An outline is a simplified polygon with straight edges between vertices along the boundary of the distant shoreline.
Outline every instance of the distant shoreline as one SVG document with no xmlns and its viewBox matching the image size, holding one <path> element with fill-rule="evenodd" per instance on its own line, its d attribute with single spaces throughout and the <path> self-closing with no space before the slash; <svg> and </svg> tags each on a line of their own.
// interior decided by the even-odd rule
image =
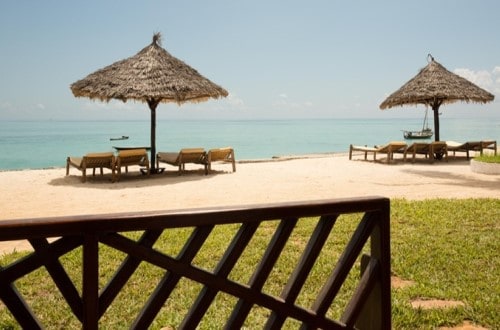
<svg viewBox="0 0 500 330">
<path fill-rule="evenodd" d="M 391 141 L 400 141 L 404 139 L 402 130 L 417 130 L 421 128 L 422 119 L 309 119 L 305 120 L 284 119 L 280 120 L 254 120 L 250 121 L 232 120 L 185 120 L 179 121 L 171 120 L 158 122 L 156 133 L 156 152 L 177 152 L 184 148 L 202 148 L 206 150 L 231 146 L 235 151 L 235 158 L 239 161 L 266 161 L 277 158 L 306 157 L 313 155 L 344 153 L 348 151 L 350 144 L 361 145 L 381 145 Z M 65 161 L 68 156 L 80 157 L 88 153 L 114 151 L 114 147 L 150 146 L 150 125 L 146 122 L 131 121 L 99 122 L 33 122 L 8 123 L 0 122 L 0 171 L 11 170 L 56 168 L 65 165 Z M 452 140 L 460 142 L 490 139 L 500 141 L 500 119 L 496 120 L 473 119 L 469 120 L 451 120 L 441 121 L 441 137 L 445 140 Z M 129 136 L 129 139 L 121 141 L 109 141 L 110 137 Z"/>
</svg>

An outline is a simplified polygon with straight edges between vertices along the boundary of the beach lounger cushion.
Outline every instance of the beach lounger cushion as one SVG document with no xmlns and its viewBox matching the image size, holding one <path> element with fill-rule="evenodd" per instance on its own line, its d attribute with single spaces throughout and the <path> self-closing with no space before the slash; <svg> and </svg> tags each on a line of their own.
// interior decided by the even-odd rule
<svg viewBox="0 0 500 330">
<path fill-rule="evenodd" d="M 208 174 L 208 171 L 206 159 L 206 151 L 202 148 L 185 148 L 177 152 L 158 152 L 156 157 L 157 167 L 159 167 L 159 163 L 165 163 L 173 166 L 177 166 L 180 174 L 182 174 L 185 170 L 185 165 L 189 163 L 203 165 L 205 170 L 205 174 Z"/>
<path fill-rule="evenodd" d="M 408 154 L 412 155 L 412 162 L 414 162 L 417 154 L 424 154 L 426 159 L 427 157 L 432 164 L 435 159 L 440 159 L 444 156 L 447 162 L 448 160 L 448 151 L 446 142 L 442 141 L 433 141 L 435 142 L 428 143 L 422 142 L 418 142 L 414 143 L 407 148 L 404 153 L 404 160 L 406 161 Z"/>
<path fill-rule="evenodd" d="M 454 141 L 446 141 L 448 149 L 448 151 L 453 152 L 453 156 L 457 155 L 456 154 L 456 152 L 465 152 L 466 154 L 467 159 L 469 159 L 469 150 L 467 146 L 467 143 L 461 143 Z"/>
<path fill-rule="evenodd" d="M 377 146 L 371 147 L 355 145 L 350 144 L 349 154 L 349 158 L 351 161 L 353 151 L 360 151 L 364 152 L 364 159 L 367 160 L 367 155 L 369 152 L 373 153 L 375 162 L 377 153 L 382 153 L 387 154 L 387 163 L 393 160 L 394 154 L 398 152 L 404 153 L 406 149 L 407 145 L 405 142 L 399 141 L 392 141 L 382 146 Z"/>
<path fill-rule="evenodd" d="M 98 168 L 100 169 L 100 174 L 103 175 L 103 168 L 109 168 L 112 172 L 112 180 L 114 180 L 115 170 L 115 158 L 113 152 L 104 152 L 100 153 L 89 153 L 82 157 L 67 157 L 66 166 L 66 175 L 69 175 L 69 168 L 74 167 L 82 172 L 82 182 L 86 182 L 86 169 L 93 169 L 93 176 L 95 176 L 95 169 Z"/>
<path fill-rule="evenodd" d="M 149 162 L 148 153 L 146 149 L 132 149 L 128 150 L 122 150 L 118 152 L 118 156 L 116 157 L 116 161 L 117 179 L 119 180 L 121 173 L 121 168 L 124 167 L 127 174 L 128 172 L 128 167 L 133 165 L 142 166 L 146 168 L 146 172 L 149 176 L 149 166 L 150 168 Z"/>
<path fill-rule="evenodd" d="M 468 141 L 464 143 L 460 143 L 455 141 L 446 141 L 448 151 L 452 151 L 454 156 L 456 152 L 462 152 L 466 153 L 466 159 L 470 159 L 470 151 L 479 152 L 482 156 L 485 149 L 489 149 L 493 151 L 496 156 L 497 152 L 497 142 L 494 140 L 483 140 L 481 141 Z"/>
<path fill-rule="evenodd" d="M 208 171 L 210 172 L 212 168 L 211 167 L 212 163 L 216 162 L 231 163 L 232 165 L 233 172 L 235 172 L 236 168 L 234 150 L 232 147 L 226 147 L 222 148 L 210 149 L 207 154 L 207 158 L 206 159 L 208 167 Z"/>
</svg>

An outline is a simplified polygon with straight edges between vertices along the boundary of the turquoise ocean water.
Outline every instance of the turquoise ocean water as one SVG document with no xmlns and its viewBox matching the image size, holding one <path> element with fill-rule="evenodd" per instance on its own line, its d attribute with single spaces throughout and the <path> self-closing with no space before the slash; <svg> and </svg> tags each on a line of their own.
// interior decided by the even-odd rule
<svg viewBox="0 0 500 330">
<path fill-rule="evenodd" d="M 291 120 L 182 120 L 158 121 L 157 126 L 156 141 L 157 151 L 176 151 L 186 147 L 203 147 L 207 149 L 217 147 L 232 146 L 235 150 L 237 159 L 261 159 L 276 156 L 334 152 L 347 152 L 350 143 L 366 145 L 383 144 L 392 140 L 403 140 L 402 130 L 420 130 L 422 123 L 420 119 L 295 119 Z M 150 146 L 150 122 L 144 121 L 0 121 L 0 170 L 27 169 L 63 167 L 67 156 L 81 156 L 89 152 L 114 151 L 113 146 Z M 441 118 L 441 140 L 453 140 L 461 142 L 469 140 L 495 139 L 500 142 L 500 119 L 475 119 Z M 110 138 L 122 136 L 129 136 L 128 140 L 110 141 Z"/>
</svg>

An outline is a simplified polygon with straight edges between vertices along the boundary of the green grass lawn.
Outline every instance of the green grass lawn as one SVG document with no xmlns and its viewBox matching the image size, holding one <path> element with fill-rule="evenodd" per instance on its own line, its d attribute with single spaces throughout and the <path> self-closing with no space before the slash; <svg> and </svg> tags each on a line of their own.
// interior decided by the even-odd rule
<svg viewBox="0 0 500 330">
<path fill-rule="evenodd" d="M 480 156 L 474 157 L 475 160 L 490 163 L 495 163 L 500 164 L 500 155 L 485 154 Z"/>
<path fill-rule="evenodd" d="M 436 199 L 425 201 L 392 200 L 391 205 L 391 268 L 393 275 L 405 280 L 410 280 L 415 283 L 407 287 L 392 290 L 392 321 L 394 329 L 430 329 L 461 324 L 464 320 L 493 329 L 500 329 L 500 317 L 498 311 L 500 304 L 500 199 L 480 199 L 454 200 Z M 15 283 L 19 290 L 32 305 L 37 315 L 49 329 L 80 328 L 51 281 L 44 281 L 46 270 L 40 270 Z M 143 263 L 126 287 L 101 320 L 101 329 L 125 329 L 133 320 L 163 274 L 162 269 Z M 325 278 L 329 275 L 334 264 L 359 220 L 359 214 L 341 216 L 310 277 L 298 299 L 301 305 L 310 306 Z M 279 295 L 316 224 L 315 219 L 304 219 L 293 233 L 283 254 L 264 287 L 264 292 Z M 157 329 L 167 326 L 176 327 L 200 290 L 200 285 L 182 279 L 151 327 Z M 229 277 L 236 281 L 247 283 L 276 226 L 276 222 L 270 222 L 260 227 Z M 216 228 L 193 262 L 197 266 L 207 269 L 213 269 L 237 229 L 236 225 L 225 225 Z M 227 318 L 236 299 L 228 295 L 219 293 L 200 328 L 215 329 Z M 154 247 L 164 252 L 175 255 L 191 232 L 191 228 L 166 231 Z M 100 281 L 104 285 L 124 256 L 104 245 L 101 249 Z M 359 267 L 351 272 L 328 315 L 338 318 L 359 276 Z M 436 299 L 460 301 L 464 303 L 464 307 L 431 310 L 413 309 L 410 304 L 413 299 Z M 81 287 L 81 250 L 78 249 L 61 260 L 73 280 Z M 261 328 L 268 314 L 266 310 L 256 306 L 247 321 L 247 328 Z M 18 328 L 6 308 L 0 302 L 0 329 Z M 23 253 L 13 253 L 0 259 L 1 266 L 19 257 Z M 286 323 L 286 328 L 297 328 L 297 324 L 292 321 Z M 138 237 L 138 233 L 128 233 L 133 237 Z"/>
</svg>

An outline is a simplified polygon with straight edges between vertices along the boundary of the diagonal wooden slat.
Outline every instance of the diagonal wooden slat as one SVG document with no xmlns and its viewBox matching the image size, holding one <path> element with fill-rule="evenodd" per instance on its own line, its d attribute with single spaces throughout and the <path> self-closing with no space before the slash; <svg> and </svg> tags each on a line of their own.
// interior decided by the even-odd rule
<svg viewBox="0 0 500 330">
<path fill-rule="evenodd" d="M 114 275 L 103 290 L 99 298 L 99 316 L 102 316 L 110 305 L 133 274 L 142 260 L 137 258 L 134 258 L 128 255 Z M 136 244 L 146 247 L 152 247 L 162 233 L 162 230 L 154 230 L 146 230 Z M 101 242 L 106 243 L 106 234 L 100 238 Z M 117 235 L 114 232 L 107 235 Z"/>
<path fill-rule="evenodd" d="M 330 215 L 328 216 L 322 216 L 310 238 L 306 247 L 302 255 L 281 295 L 281 297 L 285 299 L 288 304 L 294 304 L 295 301 L 306 280 L 330 233 L 334 225 L 338 215 Z M 271 315 L 265 327 L 273 328 L 277 327 L 281 327 L 286 319 L 286 314 L 280 314 L 274 311 Z"/>
<path fill-rule="evenodd" d="M 13 263 L 4 268 L 0 268 L 0 297 L 7 307 L 19 322 L 23 328 L 35 329 L 42 328 L 42 326 L 13 284 L 14 281 L 24 276 L 41 267 L 45 264 L 46 258 L 38 252 L 33 252 L 28 255 Z M 81 239 L 71 237 L 65 238 L 63 237 L 50 244 L 50 254 L 54 259 L 72 250 L 81 244 Z M 63 295 L 70 305 L 74 314 L 81 312 L 81 300 L 72 293 L 67 293 L 67 290 L 63 289 Z M 53 281 L 59 284 L 57 278 Z M 77 308 L 80 303 L 80 312 Z M 67 285 L 71 286 L 73 285 L 66 282 Z"/>
<path fill-rule="evenodd" d="M 3 268 L 1 275 L 4 281 L 12 282 L 26 275 L 43 266 L 43 260 L 34 251 L 28 255 L 23 257 L 15 262 Z M 59 257 L 82 245 L 82 241 L 81 237 L 70 236 L 61 238 L 50 244 L 51 254 L 55 257 Z"/>
<path fill-rule="evenodd" d="M 254 222 L 252 223 L 246 223 L 242 225 L 233 239 L 214 271 L 214 274 L 220 279 L 225 279 L 228 275 L 236 263 L 256 231 L 260 223 L 258 222 Z M 217 294 L 218 290 L 209 286 L 205 282 L 205 286 L 200 293 L 197 299 L 193 304 L 190 310 L 184 319 L 180 327 L 188 329 L 193 329 L 197 327 L 203 316 L 209 307 L 211 303 Z"/>
<path fill-rule="evenodd" d="M 23 329 L 42 329 L 42 326 L 30 308 L 23 299 L 13 284 L 9 283 L 8 281 L 4 281 L 0 273 L 0 298 L 5 305 L 13 315 Z M 3 269 L 0 266 L 0 271 Z"/>
<path fill-rule="evenodd" d="M 167 272 L 164 276 L 151 296 L 132 326 L 135 329 L 144 329 L 150 326 L 155 317 L 181 278 L 178 274 Z M 178 257 L 181 262 L 190 263 L 196 255 L 212 231 L 215 226 L 203 226 L 195 228 L 195 229 L 186 242 Z"/>
<path fill-rule="evenodd" d="M 249 286 L 254 290 L 260 292 L 280 255 L 286 243 L 297 223 L 298 218 L 290 218 L 281 220 L 265 252 L 261 261 L 255 270 L 249 282 Z M 242 328 L 244 322 L 253 305 L 253 303 L 240 299 L 234 308 L 225 326 L 226 329 L 238 329 Z"/>
<path fill-rule="evenodd" d="M 344 313 L 341 317 L 340 321 L 344 323 L 349 327 L 354 327 L 359 315 L 364 307 L 369 296 L 372 290 L 376 284 L 378 276 L 380 275 L 379 262 L 375 259 L 371 259 L 369 262 L 367 267 L 363 273 L 362 277 L 357 289 L 349 303 Z"/>
<path fill-rule="evenodd" d="M 374 225 L 373 221 L 375 215 L 372 213 L 366 213 L 363 217 L 340 258 L 332 273 L 319 294 L 312 308 L 318 315 L 325 315 L 329 307 L 339 291 L 366 242 Z"/>
<path fill-rule="evenodd" d="M 36 253 L 43 261 L 45 267 L 76 317 L 82 322 L 83 319 L 82 301 L 78 292 L 71 279 L 59 261 L 57 254 L 53 254 L 51 247 L 46 238 L 41 238 L 37 239 L 29 239 L 29 241 L 33 247 Z"/>
</svg>

